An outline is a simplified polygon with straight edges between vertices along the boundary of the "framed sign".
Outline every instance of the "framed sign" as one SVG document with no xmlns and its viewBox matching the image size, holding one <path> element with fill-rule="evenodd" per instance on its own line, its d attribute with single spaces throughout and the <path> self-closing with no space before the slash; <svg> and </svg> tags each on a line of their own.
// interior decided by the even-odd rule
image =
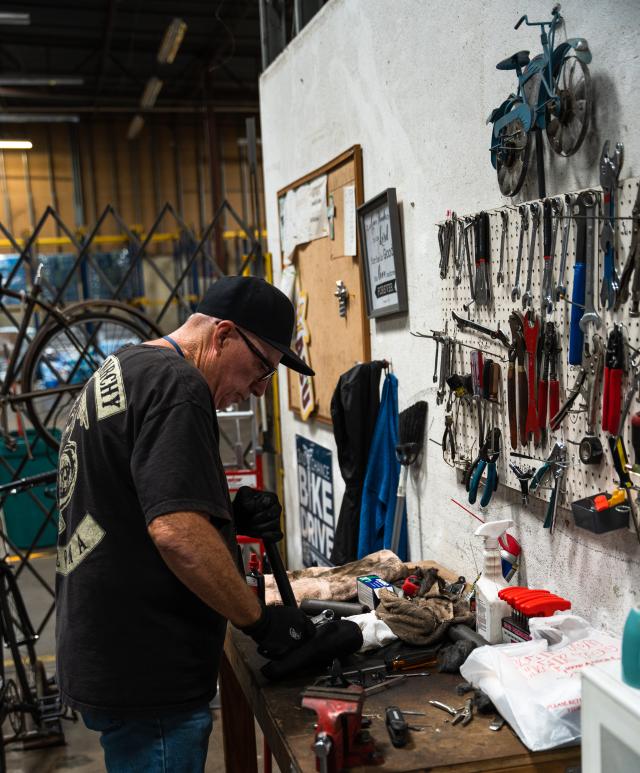
<svg viewBox="0 0 640 773">
<path fill-rule="evenodd" d="M 332 458 L 331 451 L 300 435 L 296 435 L 296 444 L 298 475 L 298 486 L 302 544 L 302 557 L 304 566 L 333 566 L 330 560 L 335 532 L 335 522 L 332 475 Z"/>
<path fill-rule="evenodd" d="M 363 259 L 365 286 L 365 297 L 368 318 L 373 318 L 407 311 L 407 295 L 404 268 L 404 258 L 395 188 L 390 188 L 357 208 L 358 222 Z"/>
</svg>

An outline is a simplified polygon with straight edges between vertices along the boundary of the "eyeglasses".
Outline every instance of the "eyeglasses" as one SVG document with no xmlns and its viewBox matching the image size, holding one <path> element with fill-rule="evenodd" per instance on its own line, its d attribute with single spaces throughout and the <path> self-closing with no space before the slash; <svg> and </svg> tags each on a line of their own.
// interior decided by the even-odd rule
<svg viewBox="0 0 640 773">
<path fill-rule="evenodd" d="M 250 340 L 237 326 L 236 330 L 249 349 L 259 360 L 266 369 L 267 372 L 261 377 L 256 380 L 262 382 L 268 381 L 273 376 L 277 369 L 273 367 L 273 366 L 269 361 Z"/>
</svg>

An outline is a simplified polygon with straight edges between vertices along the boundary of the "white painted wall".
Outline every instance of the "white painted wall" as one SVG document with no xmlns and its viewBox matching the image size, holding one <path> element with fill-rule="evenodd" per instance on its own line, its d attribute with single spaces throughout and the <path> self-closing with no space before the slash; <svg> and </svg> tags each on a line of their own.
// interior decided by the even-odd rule
<svg viewBox="0 0 640 773">
<path fill-rule="evenodd" d="M 261 115 L 269 250 L 280 255 L 276 191 L 357 143 L 363 148 L 365 199 L 393 185 L 401 202 L 410 314 L 371 323 L 372 358 L 390 358 L 400 383 L 400 410 L 420 398 L 430 402 L 429 436 L 441 440 L 444 410 L 436 406 L 432 380 L 434 346 L 411 338 L 408 331 L 441 327 L 436 226 L 449 208 L 461 213 L 496 207 L 503 203 L 488 153 L 490 130 L 484 125 L 487 114 L 513 89 L 514 74 L 496 71 L 494 63 L 520 49 L 541 50 L 537 30 L 512 26 L 525 11 L 533 19 L 548 19 L 552 1 L 529 0 L 525 3 L 406 0 L 331 0 L 261 77 Z M 568 161 L 547 153 L 547 195 L 599 184 L 597 164 L 604 138 L 625 143 L 623 178 L 640 175 L 640 98 L 636 87 L 640 73 L 640 3 L 635 0 L 594 0 L 590 3 L 568 0 L 562 4 L 569 36 L 585 36 L 594 55 L 591 70 L 596 102 L 592 130 L 580 152 Z M 520 579 L 535 587 L 546 587 L 573 600 L 575 610 L 598 625 L 619 631 L 630 606 L 640 602 L 640 548 L 631 532 L 598 536 L 576 529 L 565 511 L 552 538 L 542 527 L 543 509 L 522 510 L 515 492 L 503 491 L 491 502 L 489 518 L 512 517 L 525 557 Z M 481 547 L 472 534 L 478 522 L 450 501 L 465 497 L 451 469 L 443 463 L 439 447 L 429 442 L 425 468 L 409 489 L 411 557 L 434 558 L 471 579 L 481 558 Z M 334 452 L 335 505 L 338 511 L 344 489 L 331 430 L 297 421 L 288 410 L 286 392 L 281 403 L 290 565 L 300 566 L 295 449 L 295 433 L 309 437 Z M 531 186 L 520 192 L 523 200 L 537 197 L 534 169 Z"/>
</svg>

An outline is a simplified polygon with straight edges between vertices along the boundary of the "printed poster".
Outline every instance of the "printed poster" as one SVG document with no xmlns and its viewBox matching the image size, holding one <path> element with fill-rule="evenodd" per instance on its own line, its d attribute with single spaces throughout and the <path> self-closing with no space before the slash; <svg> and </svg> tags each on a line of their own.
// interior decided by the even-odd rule
<svg viewBox="0 0 640 773">
<path fill-rule="evenodd" d="M 335 523 L 332 469 L 332 452 L 302 436 L 296 435 L 299 502 L 302 543 L 302 557 L 304 566 L 333 566 L 329 559 L 332 551 L 335 532 Z"/>
</svg>

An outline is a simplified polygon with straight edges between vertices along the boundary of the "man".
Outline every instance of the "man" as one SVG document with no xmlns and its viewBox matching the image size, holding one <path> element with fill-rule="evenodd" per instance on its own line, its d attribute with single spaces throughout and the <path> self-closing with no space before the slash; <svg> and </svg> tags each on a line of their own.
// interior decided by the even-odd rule
<svg viewBox="0 0 640 773">
<path fill-rule="evenodd" d="M 280 291 L 259 278 L 225 276 L 210 286 L 195 314 L 168 337 L 125 348 L 107 358 L 76 400 L 61 439 L 58 482 L 59 528 L 57 578 L 57 673 L 63 701 L 80 712 L 88 728 L 99 731 L 109 773 L 132 771 L 177 773 L 203 770 L 212 722 L 208 706 L 215 693 L 218 667 L 227 620 L 253 637 L 266 657 L 280 657 L 312 635 L 313 626 L 299 610 L 282 607 L 262 608 L 235 564 L 235 532 L 278 540 L 281 508 L 275 495 L 242 488 L 232 506 L 218 449 L 218 430 L 215 411 L 264 392 L 279 363 L 308 375 L 314 372 L 289 349 L 294 326 L 294 307 Z"/>
</svg>

